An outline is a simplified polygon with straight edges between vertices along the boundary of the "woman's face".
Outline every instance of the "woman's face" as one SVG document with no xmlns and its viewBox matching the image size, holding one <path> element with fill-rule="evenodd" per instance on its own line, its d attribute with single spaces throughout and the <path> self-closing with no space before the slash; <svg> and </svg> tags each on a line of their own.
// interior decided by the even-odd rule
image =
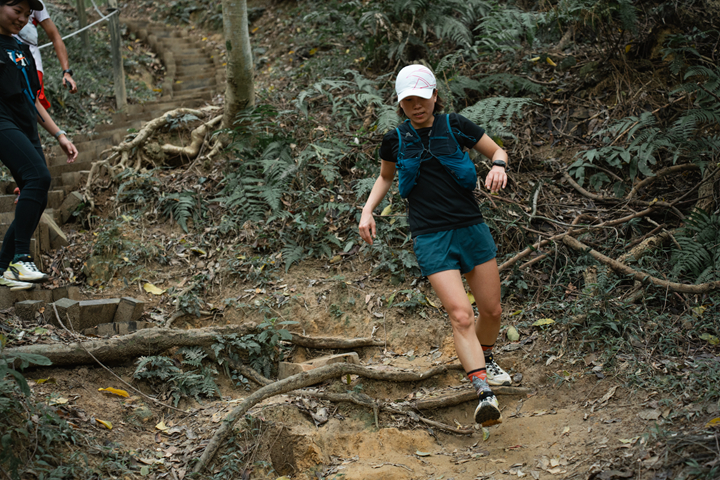
<svg viewBox="0 0 720 480">
<path fill-rule="evenodd" d="M 432 126 L 434 118 L 433 114 L 437 97 L 437 91 L 434 91 L 432 97 L 427 99 L 417 96 L 409 96 L 400 101 L 400 106 L 415 128 L 424 128 Z"/>
<path fill-rule="evenodd" d="M 7 35 L 18 34 L 23 27 L 27 24 L 31 13 L 31 10 L 27 1 L 23 1 L 15 5 L 9 5 L 7 4 L 0 6 L 0 34 Z"/>
</svg>

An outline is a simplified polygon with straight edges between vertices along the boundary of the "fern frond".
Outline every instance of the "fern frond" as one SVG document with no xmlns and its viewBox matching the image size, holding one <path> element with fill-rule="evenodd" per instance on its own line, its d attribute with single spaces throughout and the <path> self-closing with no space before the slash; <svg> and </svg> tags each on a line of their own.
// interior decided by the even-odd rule
<svg viewBox="0 0 720 480">
<path fill-rule="evenodd" d="M 476 124 L 482 126 L 489 132 L 491 136 L 497 136 L 515 138 L 509 128 L 514 116 L 522 117 L 522 109 L 526 106 L 533 104 L 534 102 L 527 98 L 494 97 L 482 100 L 458 113 Z"/>
</svg>

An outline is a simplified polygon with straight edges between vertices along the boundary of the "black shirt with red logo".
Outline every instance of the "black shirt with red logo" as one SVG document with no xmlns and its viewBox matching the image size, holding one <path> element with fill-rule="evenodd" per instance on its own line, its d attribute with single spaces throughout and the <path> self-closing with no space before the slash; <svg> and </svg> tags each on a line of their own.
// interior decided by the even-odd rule
<svg viewBox="0 0 720 480">
<path fill-rule="evenodd" d="M 40 89 L 40 85 L 34 60 L 27 45 L 21 44 L 13 37 L 0 34 L 0 78 L 0 129 L 19 128 L 33 142 L 39 141 L 37 127 L 37 112 L 34 102 L 28 95 L 35 97 Z"/>
</svg>

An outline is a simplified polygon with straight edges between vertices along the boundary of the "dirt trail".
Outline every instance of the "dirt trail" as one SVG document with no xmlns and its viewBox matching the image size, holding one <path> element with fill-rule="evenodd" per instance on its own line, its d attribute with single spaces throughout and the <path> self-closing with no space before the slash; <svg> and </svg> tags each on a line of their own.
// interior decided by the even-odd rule
<svg viewBox="0 0 720 480">
<path fill-rule="evenodd" d="M 504 422 L 488 429 L 489 437 L 483 442 L 483 431 L 476 428 L 472 435 L 455 435 L 411 421 L 409 417 L 380 413 L 378 430 L 372 410 L 347 403 L 334 404 L 291 395 L 272 397 L 249 412 L 263 425 L 250 443 L 266 444 L 257 457 L 267 458 L 275 473 L 264 475 L 257 465 L 251 478 L 277 478 L 281 473 L 297 479 L 331 478 L 358 479 L 456 479 L 504 478 L 508 475 L 532 478 L 588 478 L 589 472 L 602 472 L 622 458 L 643 470 L 652 458 L 637 438 L 648 433 L 654 422 L 637 417 L 637 413 L 648 408 L 645 396 L 619 387 L 609 378 L 598 380 L 581 359 L 568 355 L 546 366 L 547 333 L 540 332 L 531 342 L 510 344 L 502 337 L 497 345 L 499 363 L 513 375 L 522 373 L 521 385 L 534 389 L 528 397 L 500 396 Z M 370 314 L 361 298 L 399 288 L 381 284 L 361 289 L 363 274 L 344 271 L 341 281 L 329 280 L 324 266 L 318 264 L 301 266 L 281 280 L 283 289 L 295 288 L 295 300 L 277 312 L 300 323 L 291 330 L 308 335 L 367 336 L 375 329 L 375 338 L 383 338 L 387 329 L 388 348 L 368 347 L 358 350 L 362 364 L 394 366 L 422 372 L 442 362 L 456 361 L 448 319 L 440 310 L 429 308 L 413 313 L 397 308 L 373 307 L 383 318 Z M 68 415 L 92 417 L 112 422 L 115 427 L 111 432 L 97 425 L 91 433 L 139 452 L 171 452 L 165 463 L 182 472 L 187 461 L 198 457 L 222 418 L 250 392 L 234 387 L 224 375 L 217 376 L 224 398 L 200 403 L 182 400 L 179 406 L 193 413 L 186 418 L 174 411 L 165 412 L 138 396 L 125 399 L 97 391 L 109 387 L 123 388 L 118 381 L 96 365 L 72 369 L 44 369 L 33 372 L 32 380 L 54 377 L 56 384 L 33 385 L 35 393 L 41 397 L 69 399 Z M 464 384 L 462 372 L 456 371 L 415 384 L 397 384 L 354 378 L 349 386 L 344 379 L 321 386 L 322 390 L 343 393 L 354 389 L 379 400 L 399 402 Z M 457 406 L 419 414 L 447 425 L 473 428 L 474 401 Z M 287 361 L 299 362 L 331 352 L 311 351 L 298 346 Z M 226 309 L 222 323 L 238 323 L 250 318 L 238 310 Z M 174 429 L 185 427 L 194 433 L 167 435 L 155 427 L 161 420 Z M 191 317 L 182 318 L 177 328 L 207 326 L 211 320 L 198 323 Z M 330 420 L 317 426 L 311 416 L 324 407 Z M 114 372 L 129 381 L 134 365 L 116 367 Z M 330 313 L 331 304 L 347 311 L 341 319 Z M 224 291 L 222 296 L 239 295 L 246 289 L 238 287 Z M 548 379 L 552 374 L 569 379 L 558 386 Z M 262 299 L 276 294 L 271 287 L 253 297 Z M 240 436 L 254 429 L 238 424 Z M 148 393 L 153 393 L 146 384 L 134 382 Z M 536 332 L 521 330 L 524 340 Z M 345 268 L 362 267 L 358 259 Z M 430 301 L 437 301 L 428 290 Z"/>
</svg>

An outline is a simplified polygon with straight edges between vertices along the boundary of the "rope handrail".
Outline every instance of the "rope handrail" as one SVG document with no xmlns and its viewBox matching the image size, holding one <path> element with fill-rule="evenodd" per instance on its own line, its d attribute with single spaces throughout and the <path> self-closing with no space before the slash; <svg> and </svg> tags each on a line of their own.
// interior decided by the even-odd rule
<svg viewBox="0 0 720 480">
<path fill-rule="evenodd" d="M 63 41 L 76 35 L 84 31 L 89 29 L 97 24 L 107 20 L 114 14 L 119 14 L 119 9 L 115 9 L 107 15 L 103 15 L 97 6 L 94 0 L 91 0 L 94 7 L 96 11 L 101 17 L 100 19 L 85 27 L 61 38 Z M 52 42 L 49 42 L 37 48 L 40 50 L 54 44 Z"/>
</svg>

